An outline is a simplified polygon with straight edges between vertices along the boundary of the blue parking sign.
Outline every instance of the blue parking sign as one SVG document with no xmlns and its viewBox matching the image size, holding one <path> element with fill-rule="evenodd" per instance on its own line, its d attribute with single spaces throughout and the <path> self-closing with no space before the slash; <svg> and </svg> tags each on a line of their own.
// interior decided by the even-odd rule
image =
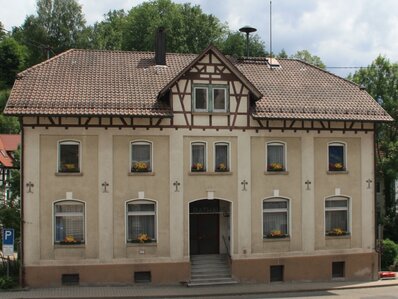
<svg viewBox="0 0 398 299">
<path fill-rule="evenodd" d="M 2 241 L 3 245 L 14 245 L 14 229 L 4 228 L 3 231 L 2 237 Z"/>
</svg>

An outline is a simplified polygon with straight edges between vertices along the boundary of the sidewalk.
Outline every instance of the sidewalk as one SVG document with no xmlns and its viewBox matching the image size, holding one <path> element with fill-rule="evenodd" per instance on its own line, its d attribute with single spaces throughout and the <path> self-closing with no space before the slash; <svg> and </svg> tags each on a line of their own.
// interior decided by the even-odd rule
<svg viewBox="0 0 398 299">
<path fill-rule="evenodd" d="M 370 282 L 315 282 L 287 283 L 257 284 L 243 284 L 203 287 L 193 287 L 189 288 L 185 286 L 153 286 L 149 285 L 129 286 L 122 286 L 74 287 L 48 288 L 33 289 L 20 291 L 0 292 L 0 298 L 8 299 L 21 298 L 42 298 L 46 299 L 65 298 L 155 298 L 182 297 L 220 296 L 237 295 L 261 294 L 272 293 L 284 293 L 304 291 L 315 291 L 344 289 L 367 288 L 390 286 L 398 286 L 398 279 L 393 280 L 382 280 Z"/>
</svg>

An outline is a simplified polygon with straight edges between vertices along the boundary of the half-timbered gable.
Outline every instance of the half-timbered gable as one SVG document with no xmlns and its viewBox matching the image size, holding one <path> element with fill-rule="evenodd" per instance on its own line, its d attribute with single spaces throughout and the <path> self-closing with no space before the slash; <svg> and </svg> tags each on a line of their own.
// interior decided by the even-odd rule
<svg viewBox="0 0 398 299">
<path fill-rule="evenodd" d="M 113 51 L 71 50 L 19 73 L 4 113 L 20 117 L 22 132 L 22 206 L 23 228 L 22 236 L 24 279 L 29 286 L 61 285 L 71 276 L 82 284 L 129 284 L 138 282 L 171 283 L 185 282 L 189 284 L 284 281 L 347 279 L 370 280 L 376 277 L 374 197 L 374 139 L 376 123 L 393 120 L 360 86 L 301 61 L 289 59 L 253 58 L 237 58 L 224 55 L 212 45 L 199 54 L 167 54 L 164 48 L 155 53 Z"/>
</svg>

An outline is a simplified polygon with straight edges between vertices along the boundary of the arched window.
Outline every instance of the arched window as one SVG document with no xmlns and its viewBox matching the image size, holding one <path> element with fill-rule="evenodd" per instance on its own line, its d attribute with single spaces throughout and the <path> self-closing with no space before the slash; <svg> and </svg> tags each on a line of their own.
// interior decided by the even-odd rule
<svg viewBox="0 0 398 299">
<path fill-rule="evenodd" d="M 80 141 L 75 141 L 67 140 L 65 141 L 60 141 L 58 144 L 58 172 L 63 173 L 76 173 L 80 172 Z"/>
<path fill-rule="evenodd" d="M 326 198 L 325 203 L 325 234 L 331 236 L 338 236 L 345 235 L 349 234 L 349 200 L 347 197 L 337 196 Z"/>
<path fill-rule="evenodd" d="M 151 172 L 152 170 L 152 145 L 150 142 L 144 141 L 134 141 L 136 142 L 131 142 L 131 172 Z"/>
<path fill-rule="evenodd" d="M 85 242 L 85 205 L 83 202 L 72 200 L 65 200 L 54 203 L 54 220 L 55 230 L 54 241 L 55 243 L 68 245 L 71 244 L 81 244 Z"/>
<path fill-rule="evenodd" d="M 202 172 L 206 171 L 207 167 L 206 162 L 207 161 L 206 154 L 206 143 L 204 142 L 192 142 L 191 145 L 191 171 L 196 172 Z"/>
<path fill-rule="evenodd" d="M 344 143 L 337 142 L 333 142 L 328 144 L 328 170 L 331 171 L 345 171 L 346 169 L 346 147 Z"/>
<path fill-rule="evenodd" d="M 230 155 L 229 150 L 229 143 L 225 142 L 216 142 L 214 146 L 215 153 L 214 158 L 215 156 L 215 172 L 226 172 L 230 171 L 229 158 Z"/>
<path fill-rule="evenodd" d="M 127 222 L 127 242 L 135 243 L 139 243 L 156 242 L 156 203 L 152 201 L 146 200 L 136 200 L 127 202 L 126 210 L 127 214 L 126 216 Z"/>
<path fill-rule="evenodd" d="M 271 172 L 282 171 L 286 171 L 286 147 L 285 143 L 281 142 L 270 142 L 268 143 L 267 144 L 267 154 L 266 161 L 267 165 L 266 167 L 267 171 Z"/>
<path fill-rule="evenodd" d="M 289 203 L 287 199 L 281 198 L 271 198 L 263 201 L 263 238 L 283 238 L 289 236 Z"/>
</svg>

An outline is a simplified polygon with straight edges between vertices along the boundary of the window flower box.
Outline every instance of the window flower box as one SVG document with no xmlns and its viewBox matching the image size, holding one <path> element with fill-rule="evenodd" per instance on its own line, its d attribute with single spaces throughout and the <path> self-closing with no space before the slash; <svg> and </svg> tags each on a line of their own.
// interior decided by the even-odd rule
<svg viewBox="0 0 398 299">
<path fill-rule="evenodd" d="M 288 236 L 288 235 L 283 233 L 282 231 L 278 230 L 275 230 L 271 231 L 268 235 L 267 233 L 266 238 L 274 239 L 281 238 L 287 238 Z"/>
<path fill-rule="evenodd" d="M 63 241 L 60 241 L 59 244 L 64 245 L 79 245 L 84 243 L 80 240 L 75 239 L 73 236 L 69 235 L 70 236 L 66 236 Z"/>
<path fill-rule="evenodd" d="M 221 164 L 218 164 L 216 168 L 216 172 L 228 172 L 229 170 L 227 166 L 223 163 L 219 163 Z"/>
<path fill-rule="evenodd" d="M 346 170 L 344 164 L 342 163 L 330 163 L 329 166 L 329 171 L 344 171 Z"/>
<path fill-rule="evenodd" d="M 205 170 L 204 165 L 201 163 L 194 163 L 193 165 L 192 163 L 191 170 L 193 172 L 204 172 Z"/>
<path fill-rule="evenodd" d="M 133 172 L 147 172 L 149 171 L 149 167 L 148 163 L 144 162 L 136 162 L 134 163 L 133 164 L 131 170 Z"/>
<path fill-rule="evenodd" d="M 334 228 L 331 230 L 326 232 L 326 235 L 329 236 L 344 236 L 349 234 L 348 232 L 340 228 Z"/>
<path fill-rule="evenodd" d="M 136 239 L 130 240 L 127 241 L 130 243 L 142 243 L 140 244 L 147 243 L 152 243 L 156 242 L 155 240 L 151 239 L 148 235 L 148 234 L 143 233 L 139 235 L 138 235 Z"/>
<path fill-rule="evenodd" d="M 285 170 L 283 164 L 279 163 L 272 163 L 268 165 L 268 169 L 266 170 L 271 171 L 283 171 Z"/>
</svg>

